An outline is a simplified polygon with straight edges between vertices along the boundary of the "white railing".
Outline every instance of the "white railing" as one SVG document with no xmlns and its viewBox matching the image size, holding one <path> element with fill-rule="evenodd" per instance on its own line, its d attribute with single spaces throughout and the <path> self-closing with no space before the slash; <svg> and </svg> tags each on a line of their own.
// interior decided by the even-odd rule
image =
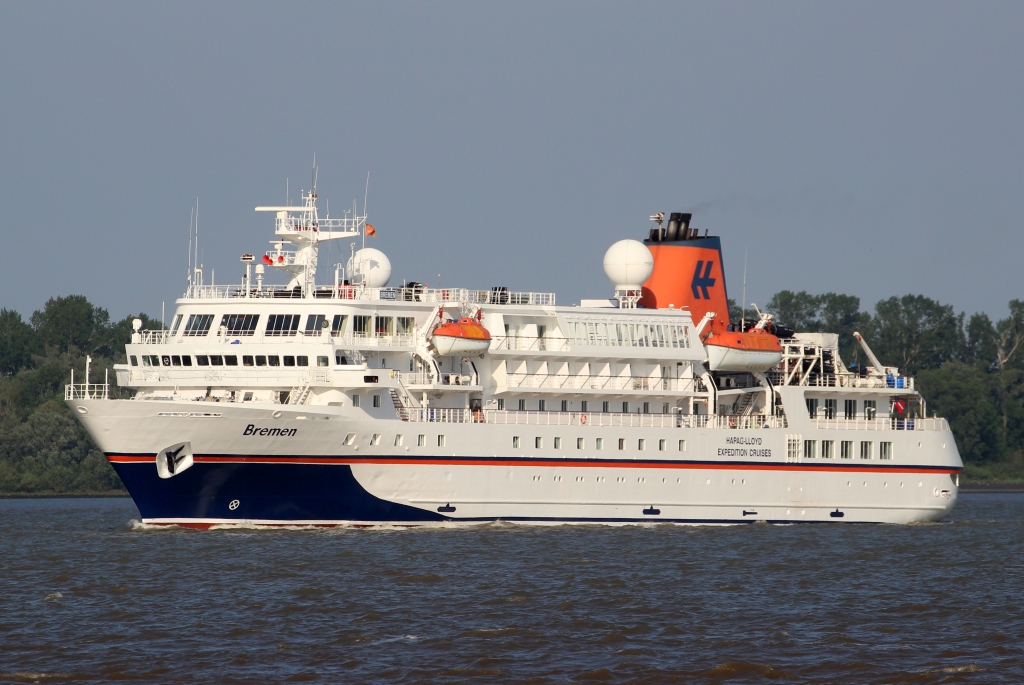
<svg viewBox="0 0 1024 685">
<path fill-rule="evenodd" d="M 401 373 L 400 377 L 404 385 L 408 387 L 417 386 L 427 386 L 431 387 L 446 386 L 475 386 L 473 375 L 456 373 L 443 373 L 439 374 L 438 378 L 435 382 L 428 373 L 424 372 L 411 373 L 410 372 Z"/>
<path fill-rule="evenodd" d="M 65 400 L 80 399 L 109 399 L 109 388 L 107 383 L 100 384 L 96 383 L 90 383 L 86 384 L 69 384 L 65 385 Z"/>
<path fill-rule="evenodd" d="M 501 336 L 492 338 L 490 351 L 552 351 L 565 352 L 570 350 L 569 340 L 565 338 L 518 336 Z"/>
<path fill-rule="evenodd" d="M 884 388 L 913 390 L 915 386 L 914 377 L 894 376 L 872 376 L 862 377 L 856 374 L 841 373 L 843 374 L 816 374 L 812 377 L 804 381 L 801 385 L 808 387 L 850 388 Z M 785 384 L 786 380 L 791 375 L 781 371 L 771 371 L 766 374 L 770 381 L 777 386 Z M 798 384 L 802 374 L 798 371 L 792 374 L 792 380 Z"/>
<path fill-rule="evenodd" d="M 329 299 L 365 301 L 399 301 L 433 303 L 458 303 L 500 305 L 528 305 L 553 306 L 556 302 L 555 294 L 542 292 L 515 292 L 453 288 L 449 289 L 412 287 L 372 288 L 355 285 L 319 286 L 305 297 L 300 289 L 265 285 L 259 288 L 249 287 L 248 298 Z M 192 285 L 186 290 L 185 299 L 231 299 L 248 297 L 244 285 Z"/>
<path fill-rule="evenodd" d="M 934 418 L 900 419 L 895 418 L 857 419 L 832 419 L 818 418 L 812 419 L 816 428 L 830 430 L 896 430 L 949 432 L 949 427 L 946 418 Z"/>
<path fill-rule="evenodd" d="M 343 336 L 335 336 L 327 329 L 320 328 L 315 330 L 275 331 L 254 331 L 249 334 L 226 331 L 222 334 L 219 330 L 210 330 L 207 335 L 187 336 L 179 336 L 173 339 L 178 343 L 203 341 L 217 344 L 258 343 L 321 342 L 347 346 L 352 348 L 411 347 L 416 346 L 413 335 L 348 334 Z M 144 330 L 140 332 L 139 344 L 169 344 L 172 340 L 170 331 L 152 331 Z"/>
<path fill-rule="evenodd" d="M 555 425 L 589 427 L 629 427 L 739 429 L 758 429 L 766 427 L 784 428 L 787 424 L 784 417 L 762 416 L 723 416 L 663 414 L 584 412 L 550 412 L 429 408 L 408 408 L 408 421 L 434 423 L 487 423 L 499 425 Z"/>
<path fill-rule="evenodd" d="M 548 389 L 564 390 L 571 389 L 587 389 L 611 391 L 679 391 L 692 392 L 696 390 L 694 379 L 667 379 L 656 377 L 612 376 L 585 376 L 541 374 L 508 373 L 506 377 L 506 387 L 513 388 Z"/>
<path fill-rule="evenodd" d="M 216 367 L 129 367 L 129 382 L 164 382 L 178 384 L 201 381 L 200 383 L 230 381 L 238 385 L 294 385 L 300 382 L 331 383 L 331 374 L 329 369 L 316 367 L 298 368 L 294 371 L 268 371 L 269 367 L 259 367 L 220 366 Z"/>
<path fill-rule="evenodd" d="M 139 333 L 140 338 L 139 342 L 142 344 L 163 344 L 169 342 L 171 331 L 166 329 L 153 331 L 147 330 L 141 330 Z"/>
</svg>

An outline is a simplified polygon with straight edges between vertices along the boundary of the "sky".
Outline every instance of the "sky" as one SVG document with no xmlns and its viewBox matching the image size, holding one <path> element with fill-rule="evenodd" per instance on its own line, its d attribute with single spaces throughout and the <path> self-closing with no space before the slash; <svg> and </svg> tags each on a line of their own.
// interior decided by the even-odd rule
<svg viewBox="0 0 1024 685">
<path fill-rule="evenodd" d="M 452 286 L 557 292 L 560 305 L 613 294 L 602 268 L 603 252 L 619 238 L 645 238 L 654 212 L 693 211 L 693 225 L 722 237 L 730 296 L 740 299 L 746 253 L 748 301 L 762 305 L 780 289 L 854 294 L 868 311 L 879 299 L 910 293 L 927 295 L 962 311 L 1005 316 L 1009 299 L 1024 297 L 1021 227 L 1024 222 L 1024 92 L 1022 86 L 1024 3 L 883 2 L 517 3 L 4 2 L 0 6 L 0 193 L 6 266 L 0 271 L 0 306 L 29 315 L 52 297 L 82 293 L 116 319 L 142 311 L 158 317 L 165 302 L 168 318 L 185 287 L 190 213 L 198 198 L 203 265 L 220 284 L 241 282 L 240 254 L 268 249 L 274 220 L 252 208 L 300 198 L 316 156 L 321 211 L 362 205 L 369 174 L 368 214 L 378 234 L 368 242 L 390 256 L 394 283 L 407 279 Z M 337 247 L 320 265 L 341 260 Z"/>
</svg>

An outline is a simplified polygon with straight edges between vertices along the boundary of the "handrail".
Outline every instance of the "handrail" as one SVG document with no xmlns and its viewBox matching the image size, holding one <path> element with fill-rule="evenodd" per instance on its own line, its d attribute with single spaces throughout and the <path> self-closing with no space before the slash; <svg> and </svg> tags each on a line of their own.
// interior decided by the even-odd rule
<svg viewBox="0 0 1024 685">
<path fill-rule="evenodd" d="M 656 391 L 678 391 L 691 392 L 695 391 L 695 379 L 684 378 L 678 379 L 655 377 L 623 376 L 537 374 L 521 373 L 507 373 L 505 386 L 514 388 L 548 389 L 586 389 L 620 391 L 625 390 Z"/>
<path fill-rule="evenodd" d="M 948 421 L 943 417 L 909 419 L 887 418 L 866 419 L 862 418 L 852 419 L 833 419 L 817 418 L 813 419 L 816 428 L 830 430 L 904 430 L 949 432 Z"/>
<path fill-rule="evenodd" d="M 79 384 L 65 384 L 65 400 L 82 399 L 109 399 L 109 385 L 106 383 L 91 383 Z"/>
<path fill-rule="evenodd" d="M 193 284 L 185 292 L 185 299 L 326 299 L 372 301 L 399 301 L 433 303 L 458 303 L 500 305 L 526 305 L 553 306 L 557 303 L 555 293 L 526 291 L 522 292 L 452 288 L 395 287 L 372 288 L 358 285 L 318 286 L 314 291 L 304 294 L 300 288 L 275 285 L 265 285 L 258 287 L 249 287 L 247 297 L 246 284 L 222 285 L 205 285 Z"/>
<path fill-rule="evenodd" d="M 787 424 L 785 417 L 756 415 L 752 416 L 720 416 L 700 415 L 587 412 L 556 412 L 430 408 L 408 408 L 408 421 L 420 423 L 489 423 L 499 425 L 557 425 L 585 427 L 625 427 L 739 429 L 758 429 L 766 427 L 785 428 Z"/>
</svg>

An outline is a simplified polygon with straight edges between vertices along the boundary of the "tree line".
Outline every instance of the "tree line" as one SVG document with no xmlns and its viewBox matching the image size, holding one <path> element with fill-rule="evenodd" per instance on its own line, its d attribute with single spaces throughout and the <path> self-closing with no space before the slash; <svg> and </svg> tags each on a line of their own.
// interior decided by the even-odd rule
<svg viewBox="0 0 1024 685">
<path fill-rule="evenodd" d="M 929 411 L 948 418 L 966 465 L 965 480 L 1024 479 L 1024 301 L 1011 300 L 1008 317 L 994 322 L 984 312 L 968 316 L 922 295 L 895 296 L 878 302 L 872 312 L 862 311 L 858 297 L 834 293 L 814 294 L 784 290 L 773 295 L 766 308 L 777 320 L 798 331 L 839 333 L 840 356 L 847 366 L 866 363 L 852 332 L 862 332 L 880 361 L 917 378 L 917 386 L 928 402 Z M 160 322 L 142 313 L 111 322 L 108 312 L 78 295 L 50 299 L 26 321 L 15 311 L 0 308 L 0 493 L 55 493 L 124 492 L 112 468 L 64 403 L 64 388 L 74 368 L 76 381 L 84 380 L 86 355 L 92 358 L 91 380 L 98 383 L 108 370 L 113 384 L 112 364 L 125 362 L 125 345 L 130 339 L 133 318 L 142 319 L 144 328 L 159 329 Z M 742 313 L 734 308 L 730 315 L 737 322 Z"/>
</svg>

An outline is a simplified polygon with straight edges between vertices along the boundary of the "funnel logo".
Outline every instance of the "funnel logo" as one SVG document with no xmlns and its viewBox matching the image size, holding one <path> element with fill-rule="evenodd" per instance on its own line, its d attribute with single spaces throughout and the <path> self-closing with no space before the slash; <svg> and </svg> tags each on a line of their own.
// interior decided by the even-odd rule
<svg viewBox="0 0 1024 685">
<path fill-rule="evenodd" d="M 711 299 L 708 290 L 709 287 L 713 287 L 717 280 L 711 277 L 711 272 L 715 261 L 707 261 L 705 266 L 704 260 L 698 260 L 693 278 L 691 282 L 691 288 L 694 298 L 698 300 L 701 299 L 701 292 L 704 299 Z M 703 277 L 701 274 L 702 267 L 704 267 Z"/>
</svg>

